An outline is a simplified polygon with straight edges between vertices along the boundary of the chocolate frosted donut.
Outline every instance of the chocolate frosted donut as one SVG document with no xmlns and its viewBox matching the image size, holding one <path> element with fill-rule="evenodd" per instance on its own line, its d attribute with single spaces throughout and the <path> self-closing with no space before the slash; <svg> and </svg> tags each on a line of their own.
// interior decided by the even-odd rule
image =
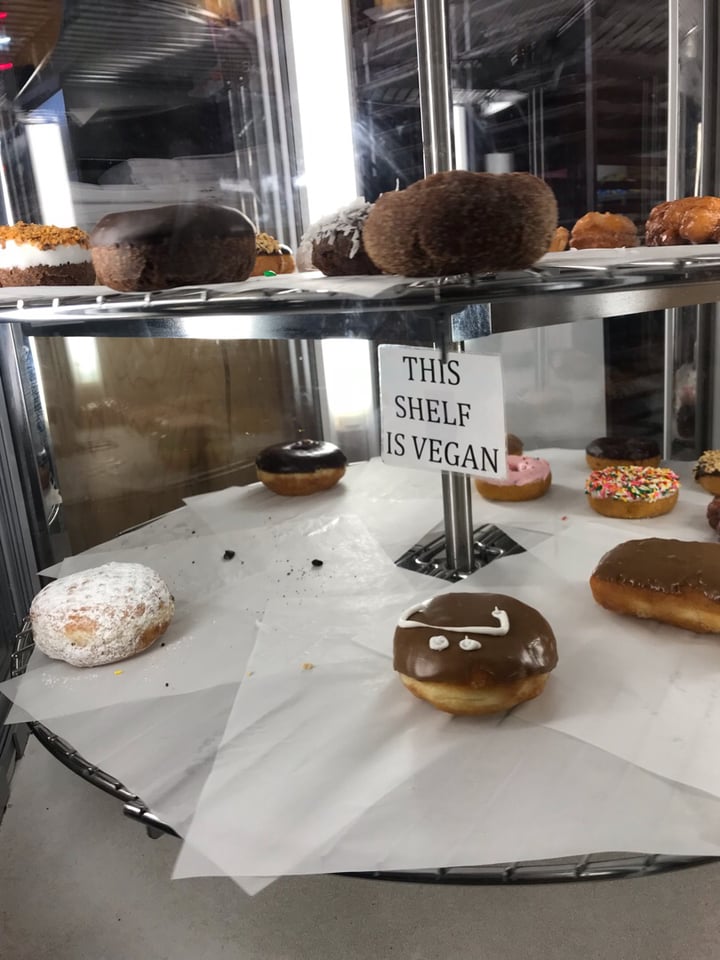
<svg viewBox="0 0 720 960">
<path fill-rule="evenodd" d="M 406 687 L 418 697 L 449 713 L 474 715 L 503 711 L 541 694 L 550 671 L 557 665 L 556 641 L 551 627 L 537 610 L 513 597 L 488 593 L 446 593 L 404 612 L 399 619 L 394 636 L 394 666 Z"/>
<path fill-rule="evenodd" d="M 536 177 L 524 173 L 498 175 L 457 170 L 434 174 L 403 190 L 383 194 L 369 212 L 362 237 L 371 260 L 384 272 L 409 276 L 435 276 L 463 273 L 491 273 L 528 268 L 547 251 L 557 224 L 557 204 L 551 189 Z"/>
<path fill-rule="evenodd" d="M 694 478 L 698 484 L 714 495 L 720 495 L 720 450 L 708 450 L 703 453 L 694 466 L 693 471 Z"/>
<path fill-rule="evenodd" d="M 586 446 L 586 462 L 591 469 L 597 470 L 613 466 L 642 466 L 655 467 L 659 465 L 661 458 L 659 446 L 655 441 L 641 438 L 599 437 Z"/>
<path fill-rule="evenodd" d="M 255 230 L 250 220 L 240 211 L 224 206 L 201 203 L 189 203 L 106 215 L 100 220 L 90 236 L 93 263 L 99 282 L 121 291 L 147 291 L 185 285 L 241 281 L 249 277 L 255 262 Z"/>
<path fill-rule="evenodd" d="M 669 539 L 650 538 L 623 542 L 603 556 L 589 580 L 595 601 L 607 609 L 623 614 L 667 623 L 700 633 L 720 633 L 720 544 Z"/>
<path fill-rule="evenodd" d="M 289 443 L 273 445 L 262 450 L 256 458 L 257 475 L 259 480 L 275 493 L 290 496 L 307 495 L 331 488 L 341 479 L 346 470 L 347 458 L 337 446 L 329 442 L 305 439 Z"/>
</svg>

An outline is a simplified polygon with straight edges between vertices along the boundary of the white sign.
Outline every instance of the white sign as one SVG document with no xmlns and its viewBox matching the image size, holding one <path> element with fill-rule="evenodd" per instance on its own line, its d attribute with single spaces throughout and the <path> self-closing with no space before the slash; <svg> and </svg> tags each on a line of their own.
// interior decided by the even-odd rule
<svg viewBox="0 0 720 960">
<path fill-rule="evenodd" d="M 492 477 L 506 476 L 506 439 L 501 364 L 500 357 L 459 353 L 448 354 L 444 362 L 436 349 L 382 345 L 379 350 L 382 432 L 382 461 L 392 464 Z"/>
</svg>

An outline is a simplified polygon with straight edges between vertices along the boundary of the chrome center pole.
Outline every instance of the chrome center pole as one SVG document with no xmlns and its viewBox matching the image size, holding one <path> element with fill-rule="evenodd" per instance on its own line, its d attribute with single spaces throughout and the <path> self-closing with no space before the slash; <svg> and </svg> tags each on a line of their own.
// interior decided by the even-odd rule
<svg viewBox="0 0 720 960">
<path fill-rule="evenodd" d="M 451 85 L 451 74 L 447 30 L 447 0 L 415 0 L 416 31 L 417 35 L 419 92 L 425 175 L 453 169 Z M 469 573 L 474 569 L 473 546 L 473 528 L 470 479 L 466 475 L 448 472 L 443 472 L 442 480 L 447 563 L 449 568 L 460 573 Z M 462 344 L 455 344 L 449 349 L 462 350 Z"/>
</svg>

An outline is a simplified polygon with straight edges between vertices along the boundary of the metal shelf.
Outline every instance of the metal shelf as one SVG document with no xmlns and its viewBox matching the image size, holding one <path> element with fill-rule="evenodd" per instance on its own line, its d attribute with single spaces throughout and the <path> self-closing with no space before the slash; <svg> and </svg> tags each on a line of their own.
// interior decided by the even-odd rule
<svg viewBox="0 0 720 960">
<path fill-rule="evenodd" d="M 605 260 L 571 253 L 546 257 L 532 269 L 490 276 L 464 276 L 414 279 L 381 277 L 356 279 L 326 279 L 301 274 L 275 278 L 272 282 L 233 284 L 178 289 L 144 294 L 94 293 L 92 288 L 69 289 L 58 296 L 49 296 L 39 288 L 21 299 L 0 299 L 0 322 L 16 322 L 26 335 L 235 339 L 321 339 L 331 337 L 358 337 L 399 342 L 438 342 L 447 337 L 457 342 L 499 332 L 571 322 L 589 318 L 617 316 L 720 300 L 720 247 L 701 255 L 692 246 L 628 251 L 606 252 Z"/>
<path fill-rule="evenodd" d="M 344 876 L 388 881 L 456 885 L 517 885 L 636 878 L 710 864 L 720 859 L 708 856 L 698 857 L 623 852 L 587 854 L 542 861 L 523 861 L 467 867 L 445 867 L 434 869 L 402 871 L 345 872 Z M 141 799 L 114 777 L 88 761 L 72 746 L 37 720 L 26 724 L 35 737 L 57 760 L 82 779 L 122 802 L 124 815 L 144 825 L 150 838 L 158 838 L 164 834 L 180 837 L 174 829 L 160 820 Z M 17 636 L 12 656 L 11 677 L 24 674 L 34 647 L 31 625 L 27 621 Z M 518 547 L 503 534 L 502 552 Z"/>
</svg>

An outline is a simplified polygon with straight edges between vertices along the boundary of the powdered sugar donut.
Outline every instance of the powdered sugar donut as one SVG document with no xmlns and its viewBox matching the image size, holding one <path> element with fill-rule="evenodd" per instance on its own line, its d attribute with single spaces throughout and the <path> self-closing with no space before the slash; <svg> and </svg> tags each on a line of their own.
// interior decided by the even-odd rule
<svg viewBox="0 0 720 960">
<path fill-rule="evenodd" d="M 508 501 L 525 501 L 541 497 L 549 490 L 552 480 L 551 470 L 548 462 L 541 458 L 513 455 L 507 455 L 507 472 L 505 478 L 475 478 L 475 484 L 479 493 L 486 499 Z"/>
<path fill-rule="evenodd" d="M 146 649 L 166 631 L 174 612 L 174 603 L 167 586 L 155 571 L 144 565 L 132 563 L 109 563 L 101 566 L 69 575 L 48 585 L 34 598 L 30 610 L 35 645 L 49 657 L 66 661 L 74 666 L 91 667 L 126 659 Z"/>
</svg>

